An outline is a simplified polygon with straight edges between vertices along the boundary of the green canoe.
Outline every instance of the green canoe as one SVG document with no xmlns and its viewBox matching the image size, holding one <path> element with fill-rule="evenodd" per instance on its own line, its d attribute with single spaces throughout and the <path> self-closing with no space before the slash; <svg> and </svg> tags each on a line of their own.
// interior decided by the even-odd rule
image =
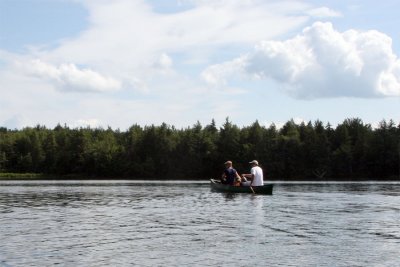
<svg viewBox="0 0 400 267">
<path fill-rule="evenodd" d="M 220 192 L 237 193 L 252 193 L 253 195 L 253 192 L 249 186 L 234 186 L 223 184 L 218 180 L 212 179 L 210 179 L 211 183 L 211 189 L 214 191 Z M 252 186 L 253 189 L 255 194 L 270 195 L 272 195 L 273 188 L 273 184 L 266 184 L 268 185 L 258 186 Z"/>
</svg>

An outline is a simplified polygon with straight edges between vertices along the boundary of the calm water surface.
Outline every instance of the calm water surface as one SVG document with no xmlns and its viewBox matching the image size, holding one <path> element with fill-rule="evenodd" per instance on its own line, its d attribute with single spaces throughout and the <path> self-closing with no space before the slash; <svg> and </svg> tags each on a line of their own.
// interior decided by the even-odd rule
<svg viewBox="0 0 400 267">
<path fill-rule="evenodd" d="M 92 181 L 59 182 L 45 181 L 38 182 L 2 181 L 0 185 L 0 266 L 210 266 L 400 266 L 400 183 L 297 183 L 293 184 L 275 183 L 274 195 L 270 196 L 243 194 L 230 195 L 211 192 L 208 183 L 182 182 L 138 182 L 120 181 L 114 182 Z"/>
</svg>

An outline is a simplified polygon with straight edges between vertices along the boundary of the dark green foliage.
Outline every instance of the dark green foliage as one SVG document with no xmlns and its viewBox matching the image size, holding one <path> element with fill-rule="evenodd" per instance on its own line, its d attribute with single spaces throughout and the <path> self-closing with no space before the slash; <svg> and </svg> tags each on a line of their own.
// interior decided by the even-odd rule
<svg viewBox="0 0 400 267">
<path fill-rule="evenodd" d="M 209 125 L 203 126 L 198 122 L 190 128 L 177 129 L 164 123 L 158 127 L 153 125 L 144 127 L 134 125 L 124 132 L 118 130 L 83 128 L 73 129 L 59 125 L 52 130 L 41 126 L 19 130 L 10 130 L 0 126 L 0 173 L 35 173 L 80 176 L 91 178 L 132 178 L 183 179 L 220 177 L 223 167 L 225 160 L 232 160 L 239 173 L 248 172 L 250 160 L 257 159 L 261 164 L 268 179 L 294 180 L 301 179 L 311 180 L 316 179 L 399 179 L 400 161 L 400 125 L 396 126 L 393 121 L 382 121 L 376 129 L 358 119 L 347 119 L 334 129 L 330 124 L 326 125 L 319 121 L 297 124 L 292 120 L 287 122 L 280 130 L 273 125 L 267 128 L 256 122 L 249 126 L 240 128 L 227 119 L 221 128 L 217 129 L 214 119 Z"/>
</svg>

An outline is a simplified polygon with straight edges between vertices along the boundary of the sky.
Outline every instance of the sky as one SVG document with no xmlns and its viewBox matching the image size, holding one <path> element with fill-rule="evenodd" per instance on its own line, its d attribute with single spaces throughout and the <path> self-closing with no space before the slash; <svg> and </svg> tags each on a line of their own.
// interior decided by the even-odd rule
<svg viewBox="0 0 400 267">
<path fill-rule="evenodd" d="M 400 122 L 400 18 L 397 13 L 400 8 L 400 0 L 390 0 L 186 0 L 0 0 L 0 126 L 12 129 L 40 125 L 51 128 L 59 124 L 74 127 L 108 127 L 125 130 L 134 124 L 145 125 L 159 125 L 164 122 L 179 128 L 190 127 L 198 121 L 203 125 L 210 124 L 213 118 L 219 126 L 227 119 L 241 127 L 250 125 L 257 120 L 262 125 L 280 125 L 292 119 L 297 123 L 319 120 L 335 126 L 348 118 L 358 118 L 374 126 L 384 119 Z"/>
</svg>

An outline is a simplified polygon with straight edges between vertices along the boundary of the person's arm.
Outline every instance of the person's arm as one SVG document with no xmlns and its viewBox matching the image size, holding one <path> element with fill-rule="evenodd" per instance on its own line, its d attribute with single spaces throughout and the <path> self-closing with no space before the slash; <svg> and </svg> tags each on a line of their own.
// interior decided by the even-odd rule
<svg viewBox="0 0 400 267">
<path fill-rule="evenodd" d="M 237 173 L 239 172 L 236 172 L 236 176 L 240 181 L 241 179 L 241 178 L 239 174 Z"/>
<path fill-rule="evenodd" d="M 226 181 L 226 175 L 225 170 L 221 176 L 221 181 Z"/>
<path fill-rule="evenodd" d="M 242 174 L 243 177 L 248 178 L 252 180 L 253 180 L 254 176 L 253 174 Z"/>
<path fill-rule="evenodd" d="M 256 171 L 254 167 L 252 168 L 251 169 L 251 175 L 250 173 L 251 177 L 251 181 L 250 186 L 252 186 L 255 179 L 254 180 L 256 172 Z"/>
<path fill-rule="evenodd" d="M 254 175 L 250 174 L 242 174 L 242 176 L 245 180 L 246 181 L 250 181 L 250 186 L 252 186 L 252 182 L 253 182 Z"/>
</svg>

